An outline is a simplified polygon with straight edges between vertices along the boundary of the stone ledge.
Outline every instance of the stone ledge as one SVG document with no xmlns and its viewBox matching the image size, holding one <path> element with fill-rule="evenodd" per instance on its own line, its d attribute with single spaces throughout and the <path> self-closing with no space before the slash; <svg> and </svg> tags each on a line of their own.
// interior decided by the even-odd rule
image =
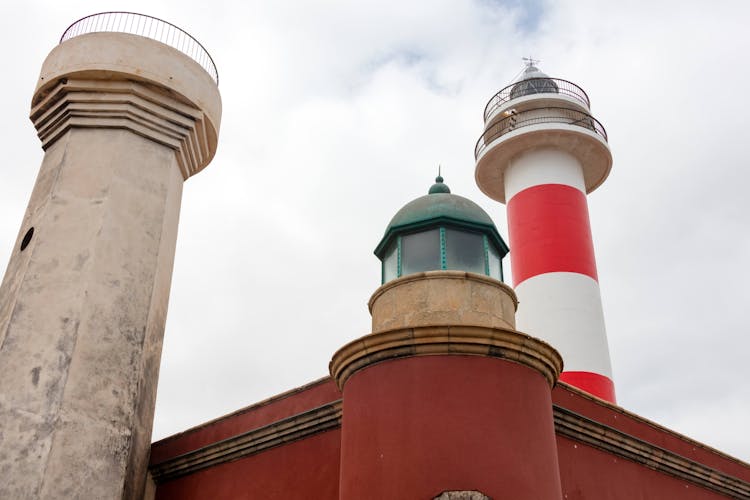
<svg viewBox="0 0 750 500">
<path fill-rule="evenodd" d="M 369 366 L 380 362 L 404 357 L 430 355 L 475 355 L 499 358 L 525 365 L 540 372 L 552 387 L 556 383 L 563 366 L 562 358 L 557 351 L 548 344 L 538 339 L 514 330 L 476 326 L 424 326 L 420 327 L 397 329 L 369 334 L 345 345 L 334 354 L 328 369 L 341 390 L 347 379 L 356 372 Z"/>
</svg>

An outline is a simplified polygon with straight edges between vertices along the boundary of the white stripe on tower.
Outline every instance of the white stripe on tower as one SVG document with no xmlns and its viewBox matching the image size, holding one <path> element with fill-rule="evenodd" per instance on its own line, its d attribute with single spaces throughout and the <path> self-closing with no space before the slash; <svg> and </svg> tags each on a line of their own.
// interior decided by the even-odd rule
<svg viewBox="0 0 750 500">
<path fill-rule="evenodd" d="M 565 365 L 561 379 L 604 399 L 614 402 L 615 397 L 586 199 L 583 170 L 577 158 L 556 148 L 529 149 L 514 158 L 505 172 L 505 199 L 507 203 L 512 267 L 515 289 L 519 299 L 517 325 L 520 330 L 546 340 L 562 353 Z"/>
<path fill-rule="evenodd" d="M 507 202 L 519 192 L 531 187 L 546 184 L 557 184 L 570 186 L 585 194 L 585 185 L 580 163 L 576 158 L 555 148 L 542 148 L 528 151 L 510 161 L 509 167 L 505 173 L 505 198 Z"/>
</svg>

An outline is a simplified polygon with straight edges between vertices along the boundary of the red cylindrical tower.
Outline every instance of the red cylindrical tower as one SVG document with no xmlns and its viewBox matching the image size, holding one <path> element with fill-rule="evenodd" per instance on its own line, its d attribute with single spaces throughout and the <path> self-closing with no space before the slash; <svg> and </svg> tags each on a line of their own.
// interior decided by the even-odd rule
<svg viewBox="0 0 750 500">
<path fill-rule="evenodd" d="M 385 284 L 378 289 L 369 302 L 374 332 L 342 347 L 332 358 L 330 369 L 343 394 L 340 488 L 341 499 L 425 498 L 468 498 L 561 499 L 561 493 L 550 391 L 562 367 L 562 359 L 550 345 L 515 330 L 515 293 L 492 275 L 499 274 L 486 258 L 497 258 L 498 249 L 489 252 L 487 245 L 495 243 L 486 237 L 496 231 L 488 216 L 469 200 L 450 194 L 440 180 L 430 194 L 411 203 L 395 216 L 376 252 L 383 259 Z M 464 266 L 478 269 L 476 273 L 457 269 Z"/>
<path fill-rule="evenodd" d="M 560 375 L 562 380 L 610 402 L 616 402 L 589 219 L 586 195 L 602 183 L 611 169 L 612 159 L 605 130 L 590 113 L 588 96 L 574 83 L 548 77 L 530 63 L 520 80 L 502 90 L 491 99 L 485 110 L 485 130 L 476 147 L 476 181 L 481 190 L 493 199 L 507 204 L 514 287 L 519 299 L 518 328 L 551 343 L 562 355 L 567 369 Z"/>
</svg>

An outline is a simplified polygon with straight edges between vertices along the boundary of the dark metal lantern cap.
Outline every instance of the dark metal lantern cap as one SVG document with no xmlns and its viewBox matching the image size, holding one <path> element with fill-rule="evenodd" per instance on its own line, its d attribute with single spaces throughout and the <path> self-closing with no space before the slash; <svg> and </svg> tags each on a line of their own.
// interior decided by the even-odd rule
<svg viewBox="0 0 750 500">
<path fill-rule="evenodd" d="M 532 94 L 549 93 L 559 93 L 559 88 L 556 82 L 551 78 L 533 65 L 529 65 L 525 70 L 521 78 L 512 88 L 510 94 L 511 99 Z"/>
</svg>

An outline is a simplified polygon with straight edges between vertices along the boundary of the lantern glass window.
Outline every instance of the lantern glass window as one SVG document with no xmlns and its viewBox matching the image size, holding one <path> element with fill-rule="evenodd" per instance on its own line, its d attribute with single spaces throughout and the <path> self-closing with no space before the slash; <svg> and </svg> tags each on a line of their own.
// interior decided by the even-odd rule
<svg viewBox="0 0 750 500">
<path fill-rule="evenodd" d="M 485 269 L 485 258 L 484 239 L 482 235 L 478 233 L 469 232 L 446 228 L 445 248 L 446 256 L 446 268 L 450 270 L 458 270 L 482 274 L 486 274 Z"/>
<path fill-rule="evenodd" d="M 488 246 L 488 259 L 489 276 L 495 279 L 502 281 L 503 278 L 502 273 L 502 266 L 500 257 L 498 252 L 494 245 L 490 243 Z"/>
<path fill-rule="evenodd" d="M 397 238 L 394 239 L 384 255 L 383 262 L 383 284 L 394 279 L 398 276 L 398 251 Z"/>
<path fill-rule="evenodd" d="M 415 233 L 405 235 L 401 237 L 401 275 L 441 269 L 440 254 L 440 241 L 438 228 L 426 231 Z"/>
</svg>

